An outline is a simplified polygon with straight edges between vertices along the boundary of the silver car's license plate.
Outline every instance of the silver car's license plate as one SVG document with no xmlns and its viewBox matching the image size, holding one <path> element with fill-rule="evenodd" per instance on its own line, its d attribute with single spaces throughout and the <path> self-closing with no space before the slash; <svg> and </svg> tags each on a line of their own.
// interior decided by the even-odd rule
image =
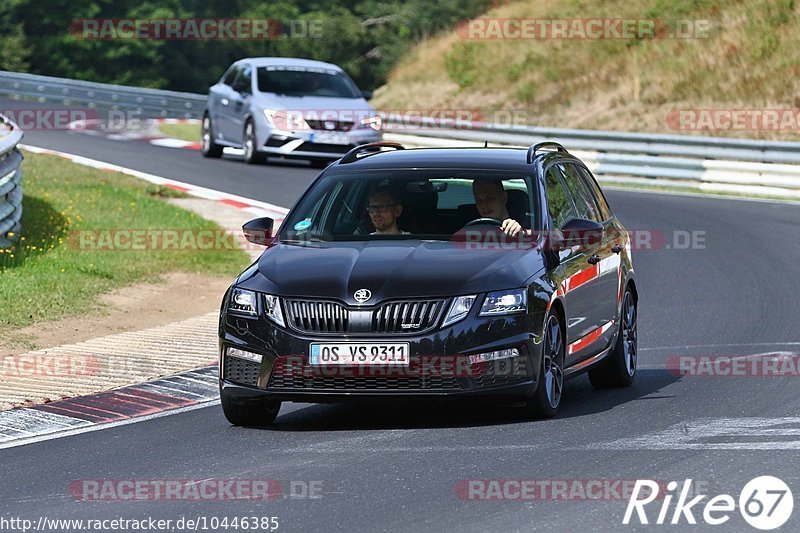
<svg viewBox="0 0 800 533">
<path fill-rule="evenodd" d="M 309 364 L 314 365 L 399 365 L 405 366 L 409 365 L 409 343 L 310 343 Z"/>
<path fill-rule="evenodd" d="M 311 143 L 346 145 L 351 144 L 347 134 L 329 132 L 319 132 L 311 134 Z"/>
</svg>

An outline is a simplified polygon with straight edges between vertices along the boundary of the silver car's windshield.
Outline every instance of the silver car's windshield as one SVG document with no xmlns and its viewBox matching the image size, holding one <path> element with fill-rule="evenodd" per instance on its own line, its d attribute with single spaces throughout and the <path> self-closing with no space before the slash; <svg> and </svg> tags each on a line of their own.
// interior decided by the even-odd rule
<svg viewBox="0 0 800 533">
<path fill-rule="evenodd" d="M 257 83 L 259 92 L 298 97 L 306 96 L 344 98 L 361 98 L 361 93 L 347 75 L 337 70 L 311 67 L 275 66 L 257 67 Z"/>
</svg>

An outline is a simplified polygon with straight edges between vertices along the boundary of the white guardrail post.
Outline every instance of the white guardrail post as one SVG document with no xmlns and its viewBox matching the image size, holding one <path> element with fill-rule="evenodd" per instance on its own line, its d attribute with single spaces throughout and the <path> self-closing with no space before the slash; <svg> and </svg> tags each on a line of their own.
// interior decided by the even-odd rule
<svg viewBox="0 0 800 533">
<path fill-rule="evenodd" d="M 21 162 L 23 158 L 17 147 L 23 135 L 22 131 L 12 122 L 0 114 L 0 249 L 9 248 L 21 228 L 22 205 L 22 190 L 21 186 L 22 172 Z"/>
<path fill-rule="evenodd" d="M 800 142 L 783 142 L 700 136 L 567 129 L 441 120 L 428 117 L 383 114 L 385 133 L 394 140 L 420 146 L 481 145 L 486 142 L 496 145 L 526 146 L 545 140 L 556 140 L 584 161 L 600 180 L 650 184 L 662 187 L 698 187 L 703 189 L 800 199 Z M 126 111 L 137 114 L 142 118 L 201 118 L 206 102 L 206 95 L 140 88 L 0 71 L 0 97 L 33 100 L 46 105 L 82 106 Z"/>
</svg>

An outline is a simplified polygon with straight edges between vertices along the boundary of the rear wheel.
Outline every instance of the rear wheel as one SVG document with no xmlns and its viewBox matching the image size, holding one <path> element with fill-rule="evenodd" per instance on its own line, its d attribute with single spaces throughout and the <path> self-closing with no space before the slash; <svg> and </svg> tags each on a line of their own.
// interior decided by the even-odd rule
<svg viewBox="0 0 800 533">
<path fill-rule="evenodd" d="M 248 164 L 262 164 L 266 162 L 266 156 L 264 153 L 257 151 L 257 140 L 255 126 L 252 120 L 248 120 L 245 126 L 243 147 L 244 149 L 244 162 Z"/>
<path fill-rule="evenodd" d="M 544 334 L 542 350 L 542 364 L 538 383 L 535 393 L 527 400 L 526 409 L 532 416 L 539 418 L 549 418 L 555 416 L 558 412 L 561 400 L 564 380 L 563 373 L 565 348 L 562 329 L 558 315 L 554 314 L 549 314 L 545 322 Z"/>
<path fill-rule="evenodd" d="M 218 158 L 222 156 L 223 152 L 223 147 L 214 142 L 214 138 L 213 129 L 210 117 L 208 115 L 204 115 L 202 122 L 201 152 L 204 157 L 211 158 Z"/>
<path fill-rule="evenodd" d="M 260 398 L 237 397 L 221 391 L 221 402 L 224 414 L 226 418 L 232 425 L 239 426 L 263 426 L 271 424 L 277 416 L 281 406 L 281 402 L 275 400 Z"/>
<path fill-rule="evenodd" d="M 614 347 L 611 352 L 598 367 L 589 371 L 589 378 L 592 385 L 597 388 L 627 387 L 633 384 L 636 372 L 638 351 L 637 344 L 637 303 L 631 290 L 627 288 L 624 294 L 622 307 L 620 315 L 620 327 Z"/>
</svg>

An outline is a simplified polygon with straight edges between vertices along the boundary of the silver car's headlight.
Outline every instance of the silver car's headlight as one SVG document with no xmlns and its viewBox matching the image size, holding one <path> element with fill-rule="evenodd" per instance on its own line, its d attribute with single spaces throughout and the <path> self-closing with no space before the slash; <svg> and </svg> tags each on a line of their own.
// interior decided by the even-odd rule
<svg viewBox="0 0 800 533">
<path fill-rule="evenodd" d="M 480 311 L 479 316 L 485 316 L 509 314 L 518 313 L 527 311 L 527 293 L 526 289 L 513 289 L 511 290 L 499 291 L 488 293 L 484 301 Z"/>
<path fill-rule="evenodd" d="M 228 309 L 236 313 L 256 316 L 258 312 L 257 301 L 257 296 L 255 292 L 249 290 L 234 288 L 231 292 Z"/>
<path fill-rule="evenodd" d="M 454 298 L 443 323 L 442 326 L 447 326 L 465 318 L 469 312 L 473 304 L 477 297 L 476 295 L 468 295 L 466 296 L 461 296 Z"/>
<path fill-rule="evenodd" d="M 281 308 L 279 296 L 264 294 L 265 310 L 265 316 L 280 326 L 285 327 L 285 323 Z"/>
</svg>

